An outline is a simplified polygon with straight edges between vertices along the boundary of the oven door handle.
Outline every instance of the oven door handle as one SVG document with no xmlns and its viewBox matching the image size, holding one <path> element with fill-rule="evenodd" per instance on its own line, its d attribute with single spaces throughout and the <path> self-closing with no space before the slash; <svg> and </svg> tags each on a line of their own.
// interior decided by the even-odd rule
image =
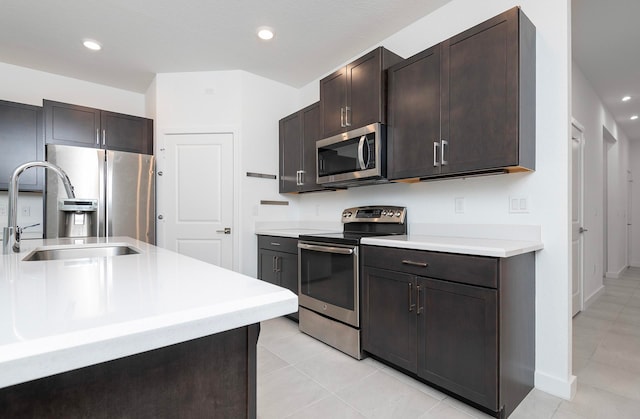
<svg viewBox="0 0 640 419">
<path fill-rule="evenodd" d="M 350 255 L 354 253 L 354 248 L 349 248 L 330 246 L 313 245 L 304 243 L 298 243 L 298 248 L 307 250 L 338 254 L 346 255 Z"/>
</svg>

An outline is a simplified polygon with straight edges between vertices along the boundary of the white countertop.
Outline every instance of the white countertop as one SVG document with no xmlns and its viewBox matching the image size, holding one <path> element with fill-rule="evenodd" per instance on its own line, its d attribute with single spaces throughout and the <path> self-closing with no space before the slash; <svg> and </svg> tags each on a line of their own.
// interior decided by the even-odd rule
<svg viewBox="0 0 640 419">
<path fill-rule="evenodd" d="M 543 243 L 539 241 L 514 240 L 464 237 L 456 237 L 421 235 L 410 234 L 412 235 L 383 236 L 364 238 L 361 240 L 361 244 L 389 247 L 442 252 L 495 257 L 509 257 L 543 249 Z"/>
<path fill-rule="evenodd" d="M 264 235 L 282 237 L 297 238 L 301 235 L 317 234 L 326 233 L 340 232 L 343 230 L 337 229 L 332 229 L 334 230 L 325 229 L 295 228 L 285 228 L 281 229 L 271 229 L 257 230 L 255 234 L 260 235 Z"/>
<path fill-rule="evenodd" d="M 127 243 L 141 250 L 141 254 L 51 261 L 21 261 L 31 250 L 44 245 L 74 244 L 74 239 L 38 240 L 23 240 L 21 254 L 0 255 L 0 378 L 0 388 L 19 383 L 244 326 L 297 311 L 297 297 L 286 289 L 126 237 L 100 239 L 87 239 L 91 242 Z"/>
</svg>

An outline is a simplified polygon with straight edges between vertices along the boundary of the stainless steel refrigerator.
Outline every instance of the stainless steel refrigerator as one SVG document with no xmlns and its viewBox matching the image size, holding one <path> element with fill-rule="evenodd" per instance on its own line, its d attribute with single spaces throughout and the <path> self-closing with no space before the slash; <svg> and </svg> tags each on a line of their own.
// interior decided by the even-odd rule
<svg viewBox="0 0 640 419">
<path fill-rule="evenodd" d="M 98 199 L 97 208 L 92 215 L 95 219 L 88 236 L 104 237 L 127 236 L 143 241 L 154 244 L 156 240 L 155 227 L 155 158 L 150 155 L 98 149 L 57 145 L 46 145 L 46 160 L 59 166 L 66 172 L 73 186 L 77 198 L 89 200 Z M 48 175 L 46 181 L 45 204 L 45 238 L 60 237 L 62 219 L 60 209 L 63 201 L 67 198 L 64 187 L 57 177 Z"/>
</svg>

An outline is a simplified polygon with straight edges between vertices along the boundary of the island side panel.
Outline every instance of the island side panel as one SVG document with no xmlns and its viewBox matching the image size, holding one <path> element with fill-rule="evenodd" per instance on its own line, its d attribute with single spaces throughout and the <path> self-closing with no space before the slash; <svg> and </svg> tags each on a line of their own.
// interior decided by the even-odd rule
<svg viewBox="0 0 640 419">
<path fill-rule="evenodd" d="M 256 324 L 158 349 L 0 389 L 0 410 L 6 417 L 19 418 L 54 417 L 77 418 L 81 417 L 102 418 L 147 418 L 170 417 L 201 418 L 256 418 L 256 348 L 260 325 Z"/>
</svg>

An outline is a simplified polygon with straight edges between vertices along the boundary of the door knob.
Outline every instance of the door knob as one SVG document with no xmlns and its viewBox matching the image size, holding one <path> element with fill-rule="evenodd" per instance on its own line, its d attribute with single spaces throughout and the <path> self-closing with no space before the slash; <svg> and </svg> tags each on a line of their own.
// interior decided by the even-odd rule
<svg viewBox="0 0 640 419">
<path fill-rule="evenodd" d="M 231 228 L 227 227 L 226 227 L 222 230 L 216 230 L 217 233 L 231 234 Z"/>
<path fill-rule="evenodd" d="M 583 233 L 588 231 L 588 229 L 581 227 L 579 229 L 579 233 Z"/>
<path fill-rule="evenodd" d="M 158 174 L 158 176 L 163 176 L 163 171 L 159 171 Z"/>
<path fill-rule="evenodd" d="M 156 217 L 160 220 L 162 220 L 164 218 L 162 214 L 161 214 Z"/>
</svg>

